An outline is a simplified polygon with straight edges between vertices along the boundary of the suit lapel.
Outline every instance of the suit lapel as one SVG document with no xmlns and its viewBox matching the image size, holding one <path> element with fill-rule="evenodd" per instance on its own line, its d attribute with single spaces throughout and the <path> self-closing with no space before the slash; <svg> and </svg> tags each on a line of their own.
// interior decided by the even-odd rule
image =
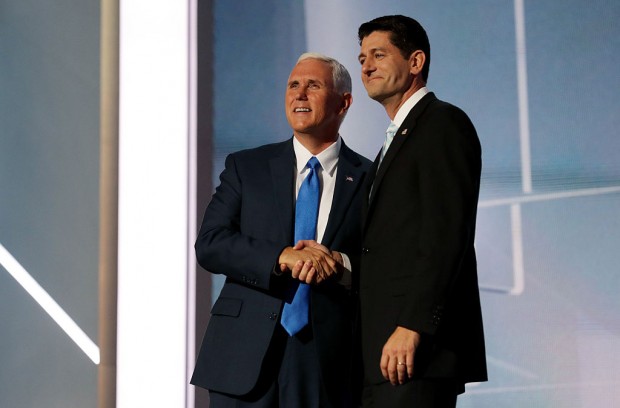
<svg viewBox="0 0 620 408">
<path fill-rule="evenodd" d="M 364 173 L 359 158 L 345 145 L 343 141 L 340 149 L 334 194 L 327 225 L 322 241 L 323 244 L 329 247 L 333 239 L 345 217 L 351 201 L 355 195 L 361 184 L 364 177 Z"/>
<path fill-rule="evenodd" d="M 434 93 L 429 92 L 414 106 L 407 116 L 398 130 L 383 160 L 377 170 L 376 175 L 372 181 L 371 188 L 369 195 L 368 206 L 365 214 L 372 209 L 372 205 L 375 193 L 379 188 L 385 174 L 391 163 L 397 155 L 401 148 L 408 139 L 415 137 L 415 127 L 418 119 L 431 102 L 436 100 Z M 371 169 L 377 169 L 379 156 L 377 158 Z"/>
<path fill-rule="evenodd" d="M 268 160 L 271 174 L 272 185 L 276 206 L 277 217 L 280 221 L 281 229 L 285 238 L 286 242 L 293 243 L 294 221 L 293 215 L 294 213 L 294 187 L 295 181 L 294 177 L 295 159 L 292 139 L 284 143 L 281 153 Z"/>
</svg>

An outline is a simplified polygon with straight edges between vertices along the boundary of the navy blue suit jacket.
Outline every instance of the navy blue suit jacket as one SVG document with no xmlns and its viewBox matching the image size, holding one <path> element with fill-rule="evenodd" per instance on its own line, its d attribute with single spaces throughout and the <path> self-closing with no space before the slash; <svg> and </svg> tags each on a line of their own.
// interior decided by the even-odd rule
<svg viewBox="0 0 620 408">
<path fill-rule="evenodd" d="M 263 364 L 274 364 L 264 360 L 280 319 L 285 289 L 292 278 L 286 274 L 277 277 L 273 272 L 282 249 L 293 244 L 295 196 L 295 159 L 292 138 L 284 142 L 267 145 L 229 155 L 217 189 L 207 209 L 195 246 L 199 264 L 212 273 L 226 275 L 226 280 L 220 295 L 212 308 L 210 321 L 199 353 L 191 383 L 208 389 L 239 396 L 249 393 L 256 386 Z M 351 364 L 347 361 L 352 351 L 352 315 L 354 308 L 354 297 L 346 288 L 333 280 L 311 288 L 311 322 L 324 384 L 331 401 L 337 403 L 349 386 Z M 360 226 L 361 222 L 362 182 L 371 163 L 347 147 L 343 142 L 340 150 L 333 202 L 322 243 L 327 247 L 347 254 L 357 270 L 361 243 Z"/>
</svg>

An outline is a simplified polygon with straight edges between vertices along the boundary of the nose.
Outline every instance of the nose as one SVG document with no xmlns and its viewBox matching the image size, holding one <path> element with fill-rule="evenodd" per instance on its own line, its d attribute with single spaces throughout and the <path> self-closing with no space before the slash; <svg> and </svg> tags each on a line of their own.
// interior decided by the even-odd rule
<svg viewBox="0 0 620 408">
<path fill-rule="evenodd" d="M 361 66 L 362 72 L 365 75 L 367 75 L 375 70 L 374 66 L 371 62 L 371 58 L 366 58 L 362 64 Z"/>
<path fill-rule="evenodd" d="M 296 88 L 294 95 L 296 100 L 305 100 L 307 99 L 306 90 L 307 88 L 303 86 L 299 86 L 301 87 Z"/>
</svg>

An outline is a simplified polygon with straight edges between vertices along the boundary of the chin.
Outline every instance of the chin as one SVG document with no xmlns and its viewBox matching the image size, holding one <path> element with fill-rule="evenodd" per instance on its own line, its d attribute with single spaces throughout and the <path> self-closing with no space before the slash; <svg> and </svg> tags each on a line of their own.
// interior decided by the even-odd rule
<svg viewBox="0 0 620 408">
<path fill-rule="evenodd" d="M 380 102 L 385 99 L 385 95 L 381 94 L 377 92 L 368 91 L 368 96 L 372 99 L 376 101 Z"/>
</svg>

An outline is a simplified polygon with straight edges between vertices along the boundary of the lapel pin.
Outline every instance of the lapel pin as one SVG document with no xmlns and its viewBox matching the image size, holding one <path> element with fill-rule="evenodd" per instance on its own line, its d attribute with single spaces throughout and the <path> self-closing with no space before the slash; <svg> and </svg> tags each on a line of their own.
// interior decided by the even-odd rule
<svg viewBox="0 0 620 408">
<path fill-rule="evenodd" d="M 409 129 L 404 129 L 401 133 L 401 135 L 406 135 L 406 134 L 408 130 Z"/>
<path fill-rule="evenodd" d="M 349 182 L 353 182 L 354 181 L 353 177 L 349 176 L 348 177 L 347 175 L 345 180 Z"/>
</svg>

